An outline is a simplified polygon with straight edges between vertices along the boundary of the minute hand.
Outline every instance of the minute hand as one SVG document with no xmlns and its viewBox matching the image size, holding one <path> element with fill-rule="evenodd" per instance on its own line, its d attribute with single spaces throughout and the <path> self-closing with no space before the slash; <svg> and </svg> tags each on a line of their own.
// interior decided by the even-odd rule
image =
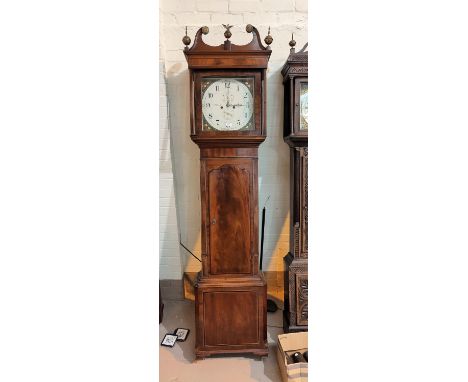
<svg viewBox="0 0 468 382">
<path fill-rule="evenodd" d="M 229 104 L 229 88 L 227 88 L 227 102 L 226 106 L 227 108 L 232 105 Z"/>
</svg>

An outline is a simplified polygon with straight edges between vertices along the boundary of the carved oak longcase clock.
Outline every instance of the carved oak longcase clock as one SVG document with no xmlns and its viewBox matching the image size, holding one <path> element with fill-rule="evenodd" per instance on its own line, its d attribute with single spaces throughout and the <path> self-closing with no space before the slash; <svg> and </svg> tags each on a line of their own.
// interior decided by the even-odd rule
<svg viewBox="0 0 468 382">
<path fill-rule="evenodd" d="M 290 40 L 291 52 L 282 70 L 284 89 L 284 139 L 290 147 L 291 174 L 290 183 L 291 206 L 290 233 L 290 251 L 284 258 L 286 271 L 285 276 L 285 293 L 283 326 L 284 332 L 306 331 L 308 323 L 308 275 L 307 271 L 308 255 L 308 204 L 307 200 L 308 186 L 307 174 L 308 160 L 308 61 L 307 43 L 299 52 L 295 52 L 295 40 Z"/>
<path fill-rule="evenodd" d="M 234 45 L 229 39 L 231 26 L 225 25 L 225 42 L 217 47 L 203 43 L 202 35 L 209 32 L 208 27 L 201 27 L 196 34 L 192 47 L 188 48 L 191 39 L 186 35 L 183 39 L 185 46 L 184 52 L 190 73 L 191 113 L 191 138 L 200 147 L 201 213 L 202 270 L 198 275 L 195 287 L 196 346 L 195 353 L 198 358 L 220 353 L 253 353 L 259 355 L 267 355 L 266 318 L 266 283 L 258 264 L 258 146 L 266 139 L 266 71 L 271 51 L 268 45 L 273 41 L 270 35 L 265 38 L 267 47 L 263 46 L 257 29 L 248 24 L 245 30 L 254 36 L 248 45 Z"/>
</svg>

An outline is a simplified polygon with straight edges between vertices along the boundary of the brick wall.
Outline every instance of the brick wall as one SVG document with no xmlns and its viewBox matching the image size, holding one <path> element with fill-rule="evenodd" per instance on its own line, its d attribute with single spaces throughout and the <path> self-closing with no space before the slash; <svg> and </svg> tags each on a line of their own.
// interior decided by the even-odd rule
<svg viewBox="0 0 468 382">
<path fill-rule="evenodd" d="M 249 43 L 252 35 L 245 32 L 245 25 L 250 23 L 256 27 L 264 39 L 270 26 L 273 39 L 272 50 L 267 77 L 267 138 L 259 150 L 259 214 L 268 197 L 264 252 L 264 271 L 283 271 L 283 256 L 287 253 L 289 245 L 289 149 L 282 139 L 283 93 L 281 70 L 289 54 L 289 42 L 293 31 L 299 49 L 307 40 L 307 0 L 265 0 L 261 1 L 243 0 L 221 1 L 193 0 L 160 0 L 160 35 L 163 60 L 165 65 L 164 80 L 167 85 L 169 112 L 171 152 L 166 152 L 167 170 L 163 176 L 174 177 L 175 189 L 169 203 L 175 203 L 179 226 L 161 227 L 168 235 L 161 237 L 160 248 L 172 248 L 173 244 L 171 230 L 180 230 L 182 241 L 190 250 L 200 257 L 200 222 L 199 148 L 189 139 L 189 108 L 188 69 L 183 53 L 183 45 L 181 40 L 185 33 L 185 25 L 192 40 L 198 28 L 204 25 L 210 26 L 210 33 L 202 38 L 209 44 L 218 45 L 224 40 L 222 23 L 233 24 L 231 42 L 238 44 Z M 171 267 L 182 267 L 182 271 L 198 271 L 201 267 L 199 262 L 191 257 L 183 248 L 178 251 L 161 250 L 161 264 L 169 264 L 161 270 L 161 279 L 172 278 L 176 273 Z M 166 221 L 173 222 L 172 211 L 164 209 L 160 203 L 161 225 Z M 176 253 L 180 255 L 180 263 L 169 261 Z M 161 153 L 166 148 L 160 146 Z"/>
</svg>

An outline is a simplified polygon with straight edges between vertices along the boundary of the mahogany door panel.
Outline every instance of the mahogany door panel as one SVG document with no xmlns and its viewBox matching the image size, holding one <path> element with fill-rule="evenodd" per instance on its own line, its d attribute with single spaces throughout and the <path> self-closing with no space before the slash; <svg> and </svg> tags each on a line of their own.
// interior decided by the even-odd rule
<svg viewBox="0 0 468 382">
<path fill-rule="evenodd" d="M 214 346 L 257 345 L 260 341 L 259 335 L 260 335 L 258 319 L 259 315 L 258 296 L 256 290 L 250 291 L 235 291 L 205 292 L 203 297 L 204 301 L 204 346 Z"/>
<path fill-rule="evenodd" d="M 252 183 L 252 161 L 247 159 L 232 159 L 232 163 L 224 162 L 220 165 L 218 161 L 208 161 L 206 168 L 207 174 L 207 231 L 208 250 L 210 254 L 209 273 L 213 275 L 220 274 L 252 274 L 252 207 L 251 203 Z"/>
</svg>

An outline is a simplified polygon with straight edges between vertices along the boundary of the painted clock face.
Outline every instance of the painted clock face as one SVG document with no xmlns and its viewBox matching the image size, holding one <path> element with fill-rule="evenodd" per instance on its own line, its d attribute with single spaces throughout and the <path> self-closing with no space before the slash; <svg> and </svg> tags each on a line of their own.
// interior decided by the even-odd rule
<svg viewBox="0 0 468 382">
<path fill-rule="evenodd" d="M 227 78 L 221 78 L 204 78 L 201 83 L 202 95 L 202 130 L 227 131 L 254 130 L 254 118 L 253 114 L 254 108 L 254 77 L 238 78 L 229 77 Z"/>
<path fill-rule="evenodd" d="M 300 130 L 308 130 L 308 83 L 301 83 L 300 92 Z"/>
</svg>

